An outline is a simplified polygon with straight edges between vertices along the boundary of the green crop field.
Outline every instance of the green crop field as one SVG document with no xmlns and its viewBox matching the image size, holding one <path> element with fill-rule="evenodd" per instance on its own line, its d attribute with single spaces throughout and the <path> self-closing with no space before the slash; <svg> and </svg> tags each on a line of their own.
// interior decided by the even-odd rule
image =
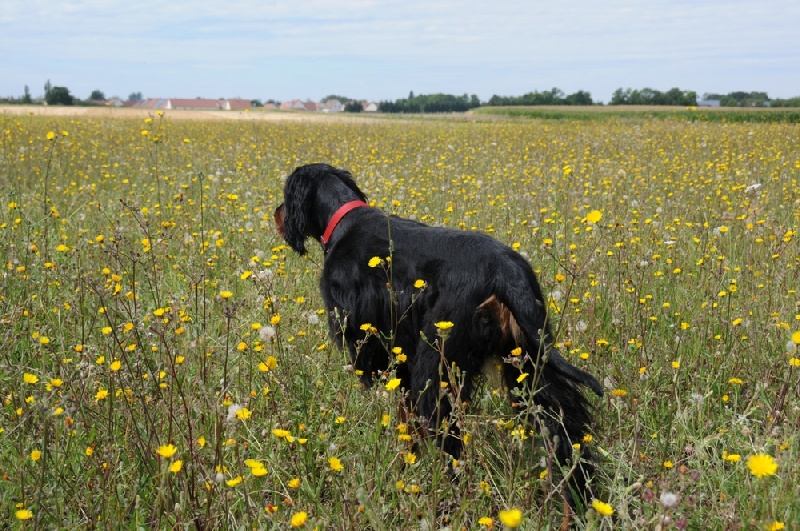
<svg viewBox="0 0 800 531">
<path fill-rule="evenodd" d="M 528 257 L 544 288 L 559 348 L 570 362 L 596 375 L 607 391 L 603 398 L 591 397 L 596 419 L 593 435 L 578 443 L 592 446 L 599 470 L 591 486 L 594 503 L 574 518 L 577 529 L 795 529 L 800 519 L 800 294 L 800 129 L 793 123 L 716 123 L 639 115 L 624 119 L 415 119 L 280 121 L 179 120 L 171 117 L 42 116 L 0 114 L 0 393 L 0 528 L 322 529 L 549 529 L 562 523 L 561 477 L 535 430 L 514 413 L 495 380 L 484 378 L 473 403 L 458 409 L 466 450 L 455 464 L 399 419 L 391 370 L 371 389 L 362 389 L 344 354 L 329 340 L 318 284 L 323 258 L 318 246 L 299 258 L 278 238 L 271 213 L 282 200 L 282 179 L 298 165 L 319 160 L 349 169 L 376 208 L 424 222 L 491 234 Z"/>
</svg>

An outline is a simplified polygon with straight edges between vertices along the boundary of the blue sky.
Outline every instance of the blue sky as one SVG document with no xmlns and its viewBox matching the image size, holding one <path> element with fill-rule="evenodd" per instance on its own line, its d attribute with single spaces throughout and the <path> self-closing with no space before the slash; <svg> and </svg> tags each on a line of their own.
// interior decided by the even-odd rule
<svg viewBox="0 0 800 531">
<path fill-rule="evenodd" d="M 665 91 L 673 87 L 699 92 L 766 91 L 772 97 L 800 97 L 800 3 L 796 0 L 657 0 L 553 1 L 527 0 L 463 1 L 419 0 L 169 1 L 141 0 L 0 0 L 0 96 L 21 95 L 26 83 L 34 96 L 41 95 L 47 79 L 84 99 L 95 89 L 122 97 L 139 90 L 146 97 L 238 97 L 278 100 L 320 98 L 331 93 L 377 101 L 424 93 L 477 94 L 482 100 L 497 95 L 515 95 L 557 87 L 567 93 L 587 89 L 596 101 L 609 101 L 615 88 L 652 88 Z"/>
</svg>

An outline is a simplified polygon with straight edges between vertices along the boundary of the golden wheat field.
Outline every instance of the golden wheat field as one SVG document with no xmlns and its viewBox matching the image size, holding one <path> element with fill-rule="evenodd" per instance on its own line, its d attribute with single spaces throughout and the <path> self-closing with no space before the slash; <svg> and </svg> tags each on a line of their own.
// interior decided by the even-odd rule
<svg viewBox="0 0 800 531">
<path fill-rule="evenodd" d="M 528 257 L 544 288 L 559 347 L 567 360 L 599 377 L 607 393 L 592 400 L 596 420 L 592 435 L 577 444 L 590 445 L 598 461 L 590 505 L 572 518 L 575 529 L 797 529 L 800 521 L 800 250 L 800 128 L 791 124 L 705 124 L 663 119 L 573 121 L 448 119 L 184 120 L 165 114 L 122 116 L 108 112 L 95 115 L 0 114 L 0 246 L 3 268 L 0 288 L 0 528 L 319 529 L 549 529 L 562 524 L 561 480 L 536 431 L 508 406 L 503 389 L 487 377 L 463 412 L 464 456 L 453 463 L 399 418 L 391 370 L 371 389 L 363 389 L 329 336 L 318 285 L 323 256 L 316 245 L 305 258 L 292 254 L 272 227 L 272 212 L 282 200 L 282 179 L 300 164 L 320 161 L 347 168 L 378 209 L 426 223 L 489 233 Z"/>
</svg>

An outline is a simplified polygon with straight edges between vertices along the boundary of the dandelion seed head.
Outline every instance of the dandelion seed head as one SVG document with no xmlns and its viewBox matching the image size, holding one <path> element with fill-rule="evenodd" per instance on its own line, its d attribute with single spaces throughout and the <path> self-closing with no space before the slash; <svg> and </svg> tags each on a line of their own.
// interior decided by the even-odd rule
<svg viewBox="0 0 800 531">
<path fill-rule="evenodd" d="M 671 492 L 666 491 L 661 493 L 659 500 L 665 508 L 670 508 L 674 507 L 677 503 L 678 499 L 677 495 Z"/>
</svg>

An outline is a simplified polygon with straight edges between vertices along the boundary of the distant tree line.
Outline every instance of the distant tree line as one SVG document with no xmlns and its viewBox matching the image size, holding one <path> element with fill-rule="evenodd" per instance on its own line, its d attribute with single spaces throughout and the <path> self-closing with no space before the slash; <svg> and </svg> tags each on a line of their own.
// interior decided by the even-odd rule
<svg viewBox="0 0 800 531">
<path fill-rule="evenodd" d="M 770 107 L 800 107 L 800 96 L 784 99 L 774 99 L 769 101 Z"/>
<path fill-rule="evenodd" d="M 462 112 L 481 106 L 523 106 L 594 105 L 590 92 L 581 90 L 568 95 L 556 87 L 548 91 L 534 91 L 518 96 L 502 96 L 494 95 L 483 104 L 477 96 L 464 94 L 460 96 L 445 94 L 415 95 L 412 90 L 407 98 L 380 102 L 379 110 L 386 113 L 429 113 Z M 609 105 L 637 105 L 696 106 L 698 101 L 696 92 L 674 88 L 664 92 L 649 88 L 640 89 L 618 88 L 613 94 Z M 702 100 L 718 100 L 723 107 L 800 107 L 800 96 L 786 99 L 769 99 L 767 92 L 752 91 L 748 92 L 739 91 L 726 94 L 705 93 Z M 44 101 L 49 105 L 74 105 L 103 103 L 106 98 L 102 90 L 94 90 L 86 101 L 73 96 L 67 87 L 53 86 L 49 79 L 44 86 Z M 321 100 L 337 99 L 345 104 L 345 112 L 362 112 L 364 100 L 358 100 L 339 95 L 331 94 Z M 29 104 L 42 101 L 32 99 L 29 87 L 25 84 L 23 97 L 0 99 L 2 103 Z M 140 101 L 144 98 L 141 92 L 133 92 L 128 97 L 128 101 Z M 260 100 L 252 100 L 254 107 L 263 105 Z M 274 100 L 267 100 L 267 103 L 280 104 Z"/>
<path fill-rule="evenodd" d="M 707 93 L 703 95 L 703 100 L 718 100 L 721 107 L 800 107 L 800 96 L 786 99 L 770 99 L 767 92 L 755 91 L 748 92 L 740 91 L 737 91 L 726 94 Z"/>
<path fill-rule="evenodd" d="M 536 91 L 530 92 L 520 96 L 503 96 L 493 95 L 488 101 L 486 105 L 491 106 L 552 105 L 592 105 L 593 101 L 590 93 L 586 91 L 581 90 L 573 94 L 567 95 L 558 88 L 554 88 L 549 91 L 540 92 Z"/>
<path fill-rule="evenodd" d="M 652 105 L 693 106 L 697 105 L 697 95 L 695 91 L 688 91 L 677 88 L 673 88 L 666 92 L 662 92 L 651 88 L 646 88 L 639 90 L 618 88 L 613 94 L 609 105 Z"/>
<path fill-rule="evenodd" d="M 465 112 L 481 105 L 479 98 L 475 95 L 468 96 L 467 94 L 459 96 L 444 94 L 420 95 L 414 95 L 413 90 L 407 98 L 393 101 L 380 101 L 379 108 L 381 112 L 390 113 L 433 113 L 456 112 Z"/>
</svg>

